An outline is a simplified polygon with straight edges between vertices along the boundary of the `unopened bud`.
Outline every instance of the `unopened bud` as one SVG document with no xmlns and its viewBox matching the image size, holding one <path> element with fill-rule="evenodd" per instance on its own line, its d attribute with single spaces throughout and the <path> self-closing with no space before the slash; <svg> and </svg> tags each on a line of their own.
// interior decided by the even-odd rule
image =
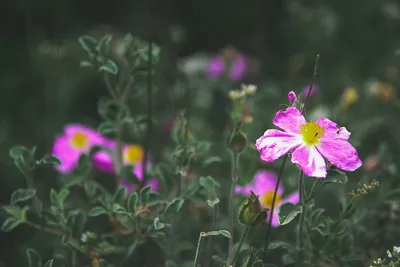
<svg viewBox="0 0 400 267">
<path fill-rule="evenodd" d="M 294 91 L 290 91 L 288 94 L 288 99 L 291 106 L 297 99 L 297 97 Z"/>
<path fill-rule="evenodd" d="M 262 209 L 261 205 L 259 201 L 259 196 L 256 196 L 251 190 L 251 196 L 240 205 L 238 214 L 240 223 L 244 224 L 244 225 L 252 227 L 257 226 L 261 224 L 266 221 L 267 213 L 268 209 Z"/>
</svg>

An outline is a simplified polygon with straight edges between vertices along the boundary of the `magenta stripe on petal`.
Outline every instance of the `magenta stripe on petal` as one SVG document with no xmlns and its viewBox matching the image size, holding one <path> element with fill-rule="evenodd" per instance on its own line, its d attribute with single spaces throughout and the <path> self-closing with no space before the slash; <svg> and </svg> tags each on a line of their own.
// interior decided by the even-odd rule
<svg viewBox="0 0 400 267">
<path fill-rule="evenodd" d="M 259 138 L 256 142 L 256 148 L 260 151 L 260 155 L 261 159 L 267 162 L 271 162 L 276 160 L 290 151 L 302 144 L 302 140 L 300 136 L 288 133 L 273 129 L 270 129 L 265 132 L 263 136 Z"/>
<path fill-rule="evenodd" d="M 306 175 L 314 177 L 323 178 L 327 175 L 326 169 L 326 165 L 325 161 L 321 155 L 315 147 L 307 147 L 306 145 L 302 145 L 295 150 L 292 154 L 291 160 L 294 164 L 298 164 L 302 170 Z"/>
</svg>

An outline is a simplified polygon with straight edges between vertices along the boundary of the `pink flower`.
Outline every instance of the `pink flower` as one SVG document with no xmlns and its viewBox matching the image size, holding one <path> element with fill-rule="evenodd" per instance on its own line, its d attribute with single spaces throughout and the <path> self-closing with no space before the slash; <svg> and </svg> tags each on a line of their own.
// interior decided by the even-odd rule
<svg viewBox="0 0 400 267">
<path fill-rule="evenodd" d="M 76 166 L 80 155 L 88 153 L 93 146 L 102 144 L 104 138 L 95 130 L 79 124 L 70 124 L 65 127 L 63 135 L 58 136 L 55 141 L 53 147 L 52 153 L 59 158 L 62 164 L 54 168 L 63 173 L 67 173 L 73 170 Z"/>
<path fill-rule="evenodd" d="M 142 147 L 135 144 L 123 145 L 123 152 L 122 157 L 123 165 L 133 165 L 134 167 L 133 171 L 140 181 L 143 179 L 142 173 L 143 151 Z M 94 166 L 103 171 L 109 172 L 113 173 L 115 170 L 112 158 L 110 154 L 105 151 L 100 151 L 93 156 L 93 162 Z M 106 139 L 103 143 L 105 148 L 115 151 L 116 142 L 112 140 Z M 159 184 L 157 179 L 154 178 L 147 181 L 145 185 L 151 185 L 153 190 L 157 192 Z M 129 184 L 125 180 L 121 180 L 121 184 L 126 187 L 130 193 L 134 190 L 134 185 Z M 151 167 L 149 163 L 147 163 L 147 168 Z"/>
<path fill-rule="evenodd" d="M 314 94 L 318 93 L 319 89 L 318 85 L 316 85 L 314 84 L 311 89 L 311 91 L 309 95 L 310 97 L 316 95 Z M 311 84 L 306 86 L 305 86 L 302 91 L 302 94 L 304 98 L 306 98 L 308 94 Z"/>
<path fill-rule="evenodd" d="M 246 73 L 248 68 L 248 64 L 246 58 L 238 53 L 233 53 L 235 54 L 227 58 L 219 55 L 209 61 L 208 70 L 207 72 L 209 77 L 218 78 L 225 74 L 229 76 L 233 80 L 240 80 Z"/>
<path fill-rule="evenodd" d="M 250 191 L 259 196 L 259 200 L 262 207 L 265 208 L 271 209 L 274 192 L 277 181 L 275 174 L 267 171 L 261 170 L 255 176 L 252 183 L 243 187 L 241 186 L 236 186 L 235 191 L 238 194 L 242 194 L 250 197 Z M 279 207 L 283 204 L 289 202 L 293 204 L 298 204 L 300 196 L 298 192 L 294 192 L 283 199 L 282 197 L 284 189 L 281 183 L 278 189 L 275 203 L 275 207 L 274 211 L 272 215 L 272 226 L 275 227 L 279 226 L 278 213 L 279 215 Z M 270 211 L 268 211 L 267 222 L 269 221 Z"/>
<path fill-rule="evenodd" d="M 326 164 L 323 156 L 332 164 L 341 169 L 347 171 L 353 171 L 359 168 L 363 164 L 359 158 L 357 151 L 348 141 L 350 134 L 345 127 L 338 128 L 337 124 L 326 118 L 321 118 L 314 122 L 313 121 L 307 122 L 304 117 L 298 109 L 294 107 L 290 107 L 283 111 L 278 111 L 273 121 L 274 125 L 284 130 L 284 131 L 273 129 L 267 130 L 256 142 L 256 146 L 262 160 L 267 162 L 271 162 L 276 160 L 287 153 L 292 152 L 291 161 L 295 164 L 299 166 L 306 175 L 316 177 L 327 177 Z"/>
</svg>

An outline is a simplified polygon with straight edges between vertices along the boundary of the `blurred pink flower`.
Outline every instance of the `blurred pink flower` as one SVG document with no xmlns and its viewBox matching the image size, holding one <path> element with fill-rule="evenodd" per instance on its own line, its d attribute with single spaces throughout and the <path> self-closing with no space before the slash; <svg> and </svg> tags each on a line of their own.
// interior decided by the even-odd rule
<svg viewBox="0 0 400 267">
<path fill-rule="evenodd" d="M 291 91 L 288 93 L 288 99 L 291 106 L 297 99 L 297 97 L 295 93 L 296 92 Z"/>
<path fill-rule="evenodd" d="M 273 121 L 274 125 L 284 130 L 271 129 L 266 131 L 256 142 L 256 146 L 262 160 L 271 163 L 292 150 L 291 159 L 292 163 L 298 165 L 306 175 L 316 177 L 327 177 L 326 164 L 322 155 L 331 163 L 340 169 L 347 171 L 353 171 L 359 168 L 362 164 L 356 149 L 348 142 L 350 134 L 345 127 L 338 127 L 337 124 L 326 118 L 321 118 L 314 122 L 313 121 L 307 122 L 304 117 L 298 109 L 294 107 L 290 107 L 283 111 L 278 111 Z"/>
<path fill-rule="evenodd" d="M 136 144 L 125 144 L 123 147 L 123 152 L 122 157 L 123 165 L 133 165 L 134 169 L 133 171 L 140 181 L 143 179 L 142 172 L 142 165 L 144 153 L 142 147 Z M 115 172 L 114 166 L 111 155 L 105 151 L 100 151 L 93 156 L 93 162 L 94 166 L 100 170 L 108 172 Z M 116 142 L 112 140 L 106 139 L 103 143 L 105 148 L 114 151 L 116 146 Z M 159 184 L 157 179 L 154 178 L 147 181 L 145 185 L 151 185 L 153 190 L 157 192 Z M 134 185 L 131 185 L 124 180 L 122 180 L 120 184 L 126 187 L 130 193 L 134 190 Z M 151 166 L 149 162 L 145 166 L 149 169 Z"/>
<path fill-rule="evenodd" d="M 76 166 L 79 158 L 81 154 L 85 154 L 89 152 L 92 147 L 96 145 L 101 145 L 103 141 L 103 137 L 95 130 L 79 124 L 70 124 L 65 127 L 63 134 L 57 137 L 54 143 L 52 153 L 59 158 L 62 164 L 54 168 L 63 173 L 67 173 L 73 170 Z"/>
<path fill-rule="evenodd" d="M 313 96 L 319 92 L 319 86 L 315 84 L 314 84 L 311 89 L 311 91 L 309 95 L 310 97 Z M 302 91 L 303 98 L 306 98 L 308 94 L 311 84 L 310 84 L 306 86 L 305 86 Z"/>
<path fill-rule="evenodd" d="M 246 196 L 250 196 L 250 191 L 259 196 L 259 200 L 262 207 L 265 208 L 271 209 L 274 192 L 277 181 L 277 177 L 274 173 L 262 170 L 257 172 L 251 184 L 244 186 L 236 186 L 235 191 L 237 194 L 241 194 Z M 283 204 L 289 202 L 296 205 L 299 201 L 299 193 L 295 192 L 289 195 L 283 199 L 282 197 L 284 189 L 281 183 L 278 189 L 275 203 L 275 207 L 274 211 L 272 215 L 272 226 L 275 227 L 279 226 L 278 213 L 279 215 L 279 207 Z M 268 211 L 267 222 L 269 221 L 270 211 Z"/>
<path fill-rule="evenodd" d="M 210 60 L 208 67 L 207 73 L 209 77 L 218 78 L 225 74 L 231 79 L 236 81 L 241 79 L 246 73 L 248 69 L 248 63 L 245 57 L 234 50 L 224 50 L 224 55 L 219 55 Z"/>
</svg>

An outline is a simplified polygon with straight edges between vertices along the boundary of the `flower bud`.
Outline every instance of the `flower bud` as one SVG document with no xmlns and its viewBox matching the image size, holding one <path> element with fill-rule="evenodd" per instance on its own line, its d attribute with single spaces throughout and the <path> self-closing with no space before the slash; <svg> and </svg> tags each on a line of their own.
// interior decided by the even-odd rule
<svg viewBox="0 0 400 267">
<path fill-rule="evenodd" d="M 240 130 L 240 126 L 238 126 L 231 134 L 231 135 L 228 142 L 228 147 L 234 152 L 239 154 L 243 152 L 247 147 L 248 143 L 246 135 Z"/>
<path fill-rule="evenodd" d="M 297 99 L 297 97 L 295 93 L 296 92 L 291 91 L 288 93 L 288 99 L 291 106 Z"/>
<path fill-rule="evenodd" d="M 251 194 L 250 197 L 241 204 L 238 210 L 239 210 L 238 215 L 240 223 L 244 224 L 244 225 L 252 227 L 257 226 L 266 221 L 267 213 L 268 209 L 262 209 L 259 200 L 259 196 L 256 196 L 251 190 Z"/>
</svg>

